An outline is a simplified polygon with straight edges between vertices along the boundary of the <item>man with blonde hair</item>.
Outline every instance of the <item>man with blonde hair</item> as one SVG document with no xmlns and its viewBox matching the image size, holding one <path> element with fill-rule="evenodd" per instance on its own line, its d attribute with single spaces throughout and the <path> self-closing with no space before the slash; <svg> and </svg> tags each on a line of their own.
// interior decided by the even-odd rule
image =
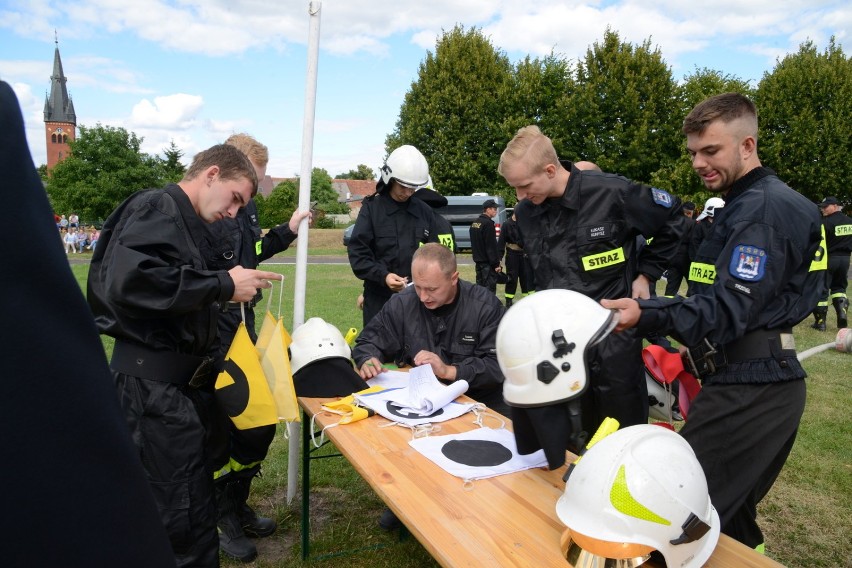
<svg viewBox="0 0 852 568">
<path fill-rule="evenodd" d="M 597 300 L 612 296 L 650 297 L 650 283 L 660 278 L 681 239 L 677 219 L 681 209 L 678 200 L 665 191 L 602 172 L 591 162 L 560 161 L 551 140 L 537 126 L 531 125 L 520 129 L 501 155 L 498 171 L 516 191 L 518 203 L 514 211 L 533 271 L 536 290 L 560 288 L 579 292 Z M 624 426 L 647 423 L 648 401 L 641 352 L 641 337 L 632 333 L 610 336 L 591 350 L 590 371 L 591 387 L 582 398 L 583 430 L 590 435 L 605 417 L 615 417 Z M 528 420 L 531 426 L 546 419 L 534 409 L 513 409 L 513 420 Z M 654 240 L 639 250 L 638 237 Z"/>
<path fill-rule="evenodd" d="M 258 515 L 247 503 L 252 481 L 260 472 L 261 464 L 274 437 L 276 428 L 272 425 L 240 430 L 222 413 L 223 426 L 212 440 L 220 548 L 228 556 L 246 562 L 253 560 L 257 555 L 256 545 L 247 537 L 267 537 L 276 530 L 276 521 Z M 234 218 L 226 218 L 208 227 L 210 236 L 201 251 L 210 267 L 226 270 L 238 266 L 256 268 L 260 262 L 287 248 L 296 239 L 299 224 L 310 212 L 294 211 L 288 223 L 283 223 L 262 234 L 255 203 L 253 198 L 239 210 Z M 254 306 L 263 297 L 260 291 L 248 302 L 221 302 L 218 319 L 219 343 L 214 353 L 217 369 L 220 369 L 237 330 L 244 317 L 247 330 L 253 341 L 257 340 Z M 224 144 L 237 148 L 248 158 L 256 173 L 259 182 L 265 178 L 269 155 L 267 147 L 246 133 L 239 133 L 229 137 Z"/>
</svg>

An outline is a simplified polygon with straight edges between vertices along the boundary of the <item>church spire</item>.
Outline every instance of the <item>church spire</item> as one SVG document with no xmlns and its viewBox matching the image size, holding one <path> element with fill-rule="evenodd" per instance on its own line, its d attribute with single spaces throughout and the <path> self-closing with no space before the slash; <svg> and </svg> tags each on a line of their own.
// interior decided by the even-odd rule
<svg viewBox="0 0 852 568">
<path fill-rule="evenodd" d="M 55 51 L 50 93 L 46 98 L 44 110 L 44 122 L 58 122 L 76 125 L 76 115 L 74 109 L 73 102 L 69 96 L 66 87 L 67 79 L 64 75 L 61 59 L 58 46 L 58 37 L 55 37 Z"/>
</svg>

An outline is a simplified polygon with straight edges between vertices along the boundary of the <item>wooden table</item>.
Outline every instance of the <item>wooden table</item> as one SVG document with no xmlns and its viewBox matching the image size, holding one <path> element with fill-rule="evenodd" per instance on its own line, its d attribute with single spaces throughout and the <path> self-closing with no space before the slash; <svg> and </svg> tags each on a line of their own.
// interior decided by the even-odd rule
<svg viewBox="0 0 852 568">
<path fill-rule="evenodd" d="M 400 427 L 379 428 L 386 420 L 378 415 L 362 421 L 327 429 L 326 436 L 441 566 L 495 567 L 516 566 L 531 567 L 568 566 L 561 552 L 560 539 L 565 527 L 556 515 L 555 506 L 565 487 L 562 477 L 566 466 L 553 471 L 534 469 L 475 481 L 466 488 L 462 480 L 449 474 L 410 446 L 411 430 Z M 717 548 L 705 566 L 711 568 L 755 568 L 781 565 L 722 534 Z M 303 421 L 303 506 L 309 503 L 310 475 L 310 417 L 316 414 L 316 426 L 321 427 L 338 422 L 339 416 L 321 411 L 321 404 L 334 399 L 298 398 L 307 419 Z M 469 413 L 459 418 L 441 423 L 440 435 L 465 432 L 475 428 L 473 414 Z M 303 559 L 309 555 L 309 509 L 303 509 Z M 500 422 L 486 418 L 485 426 L 498 427 Z M 511 422 L 506 418 L 506 426 L 511 429 Z"/>
</svg>

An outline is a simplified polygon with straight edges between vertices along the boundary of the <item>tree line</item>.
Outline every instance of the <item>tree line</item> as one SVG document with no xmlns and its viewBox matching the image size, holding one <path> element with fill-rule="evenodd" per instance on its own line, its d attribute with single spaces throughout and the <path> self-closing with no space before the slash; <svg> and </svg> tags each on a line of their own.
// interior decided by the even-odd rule
<svg viewBox="0 0 852 568">
<path fill-rule="evenodd" d="M 701 205 L 709 195 L 693 172 L 680 129 L 684 117 L 694 105 L 710 95 L 734 90 L 753 98 L 759 111 L 759 154 L 764 165 L 773 169 L 790 185 L 814 202 L 833 194 L 846 204 L 852 203 L 848 164 L 852 149 L 852 61 L 833 38 L 822 52 L 810 40 L 782 59 L 756 85 L 721 71 L 698 67 L 679 82 L 649 39 L 636 46 L 622 40 L 617 32 L 610 29 L 575 62 L 555 53 L 535 58 L 528 56 L 515 64 L 478 29 L 458 26 L 441 34 L 434 51 L 428 51 L 402 103 L 394 130 L 386 138 L 387 153 L 403 144 L 413 144 L 426 156 L 437 190 L 446 195 L 468 195 L 476 191 L 503 196 L 510 206 L 516 197 L 496 170 L 501 152 L 519 127 L 535 123 L 552 139 L 561 159 L 593 161 L 606 171 L 660 187 Z M 71 143 L 71 155 L 46 176 L 48 193 L 56 211 L 77 211 L 86 222 L 102 221 L 114 207 L 134 191 L 179 180 L 184 172 L 180 150 L 172 143 L 161 158 L 140 152 L 141 138 L 123 129 L 98 125 L 93 128 L 80 127 L 80 136 Z M 299 179 L 279 183 L 270 196 L 257 199 L 262 225 L 271 226 L 288 218 L 297 202 Z M 326 213 L 342 212 L 327 171 L 316 167 L 312 174 L 312 199 Z M 356 168 L 335 177 L 346 179 L 371 179 L 374 171 L 360 163 Z"/>
</svg>

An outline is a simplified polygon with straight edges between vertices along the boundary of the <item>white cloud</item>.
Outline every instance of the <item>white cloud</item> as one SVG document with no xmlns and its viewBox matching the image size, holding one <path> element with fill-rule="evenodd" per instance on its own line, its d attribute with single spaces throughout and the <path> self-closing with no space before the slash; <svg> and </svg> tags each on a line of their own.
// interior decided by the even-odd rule
<svg viewBox="0 0 852 568">
<path fill-rule="evenodd" d="M 204 104 L 202 96 L 179 93 L 172 95 L 155 97 L 153 103 L 147 99 L 142 100 L 134 106 L 130 117 L 127 122 L 128 126 L 134 128 L 157 128 L 173 130 L 185 130 L 197 125 L 197 116 Z"/>
</svg>

